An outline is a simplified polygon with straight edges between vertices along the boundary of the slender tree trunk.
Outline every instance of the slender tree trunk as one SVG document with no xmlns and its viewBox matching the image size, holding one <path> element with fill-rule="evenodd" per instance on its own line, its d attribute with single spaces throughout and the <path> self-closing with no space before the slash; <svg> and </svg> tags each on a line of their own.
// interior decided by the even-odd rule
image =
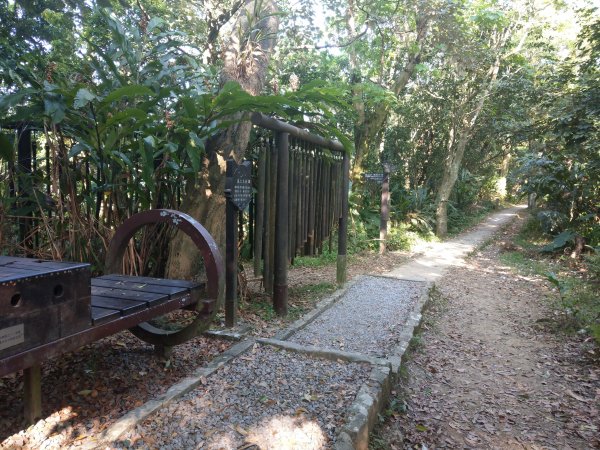
<svg viewBox="0 0 600 450">
<path fill-rule="evenodd" d="M 446 158 L 441 182 L 440 182 L 436 198 L 436 236 L 443 237 L 447 235 L 447 203 L 458 176 L 465 150 L 477 121 L 478 116 L 482 110 L 486 100 L 492 90 L 499 71 L 501 60 L 499 54 L 488 71 L 489 79 L 481 91 L 475 96 L 476 102 L 472 111 L 465 113 L 463 112 L 469 110 L 470 104 L 467 98 L 459 110 L 461 124 L 458 132 L 458 136 L 454 137 L 455 129 L 454 125 L 451 130 L 448 148 L 448 153 Z M 506 41 L 502 40 L 501 44 L 504 45 Z"/>
<path fill-rule="evenodd" d="M 371 107 L 372 111 L 367 111 L 360 84 L 361 80 L 358 60 L 354 46 L 349 48 L 351 76 L 353 103 L 357 118 L 354 127 L 355 154 L 351 174 L 351 178 L 354 182 L 358 181 L 363 170 L 363 163 L 370 150 L 378 148 L 383 130 L 389 118 L 390 110 L 388 105 L 382 104 Z M 392 78 L 390 88 L 397 98 L 401 95 L 413 74 L 421 58 L 422 49 L 428 36 L 429 26 L 429 18 L 425 10 L 418 11 L 416 34 L 414 41 L 406 39 L 406 46 L 412 48 L 404 61 L 399 62 L 401 69 L 396 72 Z M 355 34 L 355 6 L 353 0 L 349 0 L 346 16 L 346 27 L 349 35 Z M 406 36 L 410 35 L 407 29 Z M 385 67 L 381 67 L 382 72 Z"/>
<path fill-rule="evenodd" d="M 239 13 L 235 29 L 226 45 L 223 58 L 224 64 L 221 76 L 222 84 L 232 80 L 238 82 L 244 90 L 254 95 L 260 94 L 264 86 L 270 56 L 276 44 L 275 38 L 279 25 L 276 2 L 272 0 L 248 0 Z M 233 125 L 207 142 L 204 166 L 195 185 L 187 187 L 185 196 L 181 209 L 196 219 L 208 230 L 223 250 L 225 241 L 225 199 L 224 195 L 225 183 L 225 161 L 231 157 L 239 162 L 243 159 L 249 139 L 252 125 L 246 121 Z M 203 265 L 199 254 L 186 236 L 178 235 L 171 242 L 166 275 L 171 278 L 190 278 L 197 277 Z M 263 9 L 258 10 L 259 4 Z M 240 119 L 241 115 L 234 118 Z"/>
</svg>

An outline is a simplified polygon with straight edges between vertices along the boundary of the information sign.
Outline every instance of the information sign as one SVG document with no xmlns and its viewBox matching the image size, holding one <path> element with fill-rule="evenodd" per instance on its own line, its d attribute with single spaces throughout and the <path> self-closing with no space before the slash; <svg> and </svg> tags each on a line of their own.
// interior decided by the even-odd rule
<svg viewBox="0 0 600 450">
<path fill-rule="evenodd" d="M 384 180 L 385 173 L 363 173 L 363 177 L 366 181 L 370 181 L 380 183 L 382 183 Z"/>
<path fill-rule="evenodd" d="M 244 161 L 239 165 L 232 160 L 227 161 L 226 177 L 226 195 L 231 203 L 239 210 L 245 210 L 252 198 L 252 186 L 251 165 L 250 161 Z"/>
</svg>

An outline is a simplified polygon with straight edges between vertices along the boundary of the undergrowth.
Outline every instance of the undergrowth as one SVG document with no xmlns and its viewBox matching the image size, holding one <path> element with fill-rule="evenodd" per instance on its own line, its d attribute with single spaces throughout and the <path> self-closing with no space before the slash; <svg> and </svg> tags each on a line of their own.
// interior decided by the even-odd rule
<svg viewBox="0 0 600 450">
<path fill-rule="evenodd" d="M 562 330 L 570 332 L 582 332 L 589 333 L 599 345 L 600 343 L 600 254 L 592 253 L 578 259 L 569 257 L 569 251 L 557 254 L 544 253 L 540 250 L 552 240 L 542 232 L 536 220 L 529 220 L 512 242 L 518 247 L 515 251 L 506 252 L 501 254 L 500 258 L 503 263 L 514 268 L 522 274 L 541 276 L 553 285 L 558 295 L 553 306 L 561 312 L 560 326 Z"/>
</svg>

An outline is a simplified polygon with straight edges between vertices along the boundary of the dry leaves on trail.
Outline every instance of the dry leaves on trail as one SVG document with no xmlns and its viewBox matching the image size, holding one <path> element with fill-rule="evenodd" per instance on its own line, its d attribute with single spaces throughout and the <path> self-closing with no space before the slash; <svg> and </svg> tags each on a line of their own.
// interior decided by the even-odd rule
<svg viewBox="0 0 600 450">
<path fill-rule="evenodd" d="M 600 448 L 600 367 L 588 355 L 590 343 L 577 336 L 562 335 L 542 327 L 552 315 L 546 298 L 552 294 L 542 281 L 521 277 L 498 264 L 499 246 L 491 244 L 471 258 L 464 267 L 456 268 L 436 285 L 440 295 L 434 295 L 431 308 L 426 312 L 423 330 L 405 367 L 404 380 L 400 382 L 386 415 L 388 419 L 372 440 L 373 448 L 464 448 L 538 448 L 542 449 L 583 448 Z M 506 232 L 504 239 L 508 240 L 521 224 L 517 223 Z"/>
<path fill-rule="evenodd" d="M 154 357 L 152 347 L 124 331 L 84 347 L 80 350 L 51 359 L 42 365 L 42 403 L 44 420 L 25 430 L 22 425 L 22 415 L 14 412 L 22 410 L 22 375 L 18 373 L 2 378 L 0 385 L 0 404 L 12 406 L 0 410 L 0 447 L 15 448 L 39 448 L 43 443 L 56 448 L 63 448 L 74 442 L 96 435 L 127 412 L 158 396 L 195 369 L 230 347 L 231 342 L 215 338 L 199 337 L 174 348 L 169 367 Z"/>
</svg>

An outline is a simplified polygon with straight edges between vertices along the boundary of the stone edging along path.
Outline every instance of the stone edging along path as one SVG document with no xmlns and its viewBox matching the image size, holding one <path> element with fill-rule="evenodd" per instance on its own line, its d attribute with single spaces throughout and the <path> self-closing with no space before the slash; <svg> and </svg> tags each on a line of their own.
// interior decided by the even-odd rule
<svg viewBox="0 0 600 450">
<path fill-rule="evenodd" d="M 492 215 L 474 229 L 446 242 L 430 244 L 424 255 L 396 268 L 382 276 L 364 276 L 358 277 L 319 303 L 316 308 L 287 328 L 280 331 L 271 339 L 251 339 L 239 334 L 231 337 L 240 341 L 210 363 L 170 388 L 165 394 L 128 413 L 84 447 L 93 448 L 109 443 L 118 444 L 120 439 L 154 413 L 177 401 L 200 385 L 206 383 L 209 376 L 258 345 L 279 348 L 300 355 L 341 362 L 368 364 L 371 369 L 367 380 L 357 387 L 357 393 L 354 400 L 346 411 L 343 423 L 336 431 L 333 447 L 338 450 L 355 449 L 367 449 L 369 432 L 375 424 L 377 414 L 386 403 L 391 389 L 398 376 L 403 356 L 415 331 L 420 324 L 422 311 L 427 302 L 431 286 L 451 267 L 460 264 L 471 252 L 484 243 L 514 218 L 521 207 L 514 207 Z M 395 318 L 394 309 L 398 304 L 397 322 L 392 321 L 383 329 L 369 322 L 369 312 L 354 310 L 362 304 L 369 304 L 374 314 L 384 306 L 391 308 L 386 314 Z M 350 331 L 342 329 L 337 333 L 324 333 L 322 342 L 315 334 L 320 329 L 331 328 L 346 320 L 355 320 Z M 299 339 L 303 331 L 318 320 L 320 327 L 312 329 L 308 335 L 316 339 L 317 344 L 308 343 L 306 337 Z M 374 344 L 378 347 L 389 338 L 389 345 L 382 355 L 374 354 Z M 362 334 L 374 337 L 363 342 L 350 342 L 353 336 Z M 343 317 L 344 311 L 350 311 L 348 318 Z M 348 345 L 353 348 L 347 351 L 344 345 Z M 370 290 L 365 291 L 365 286 L 371 286 Z"/>
</svg>

